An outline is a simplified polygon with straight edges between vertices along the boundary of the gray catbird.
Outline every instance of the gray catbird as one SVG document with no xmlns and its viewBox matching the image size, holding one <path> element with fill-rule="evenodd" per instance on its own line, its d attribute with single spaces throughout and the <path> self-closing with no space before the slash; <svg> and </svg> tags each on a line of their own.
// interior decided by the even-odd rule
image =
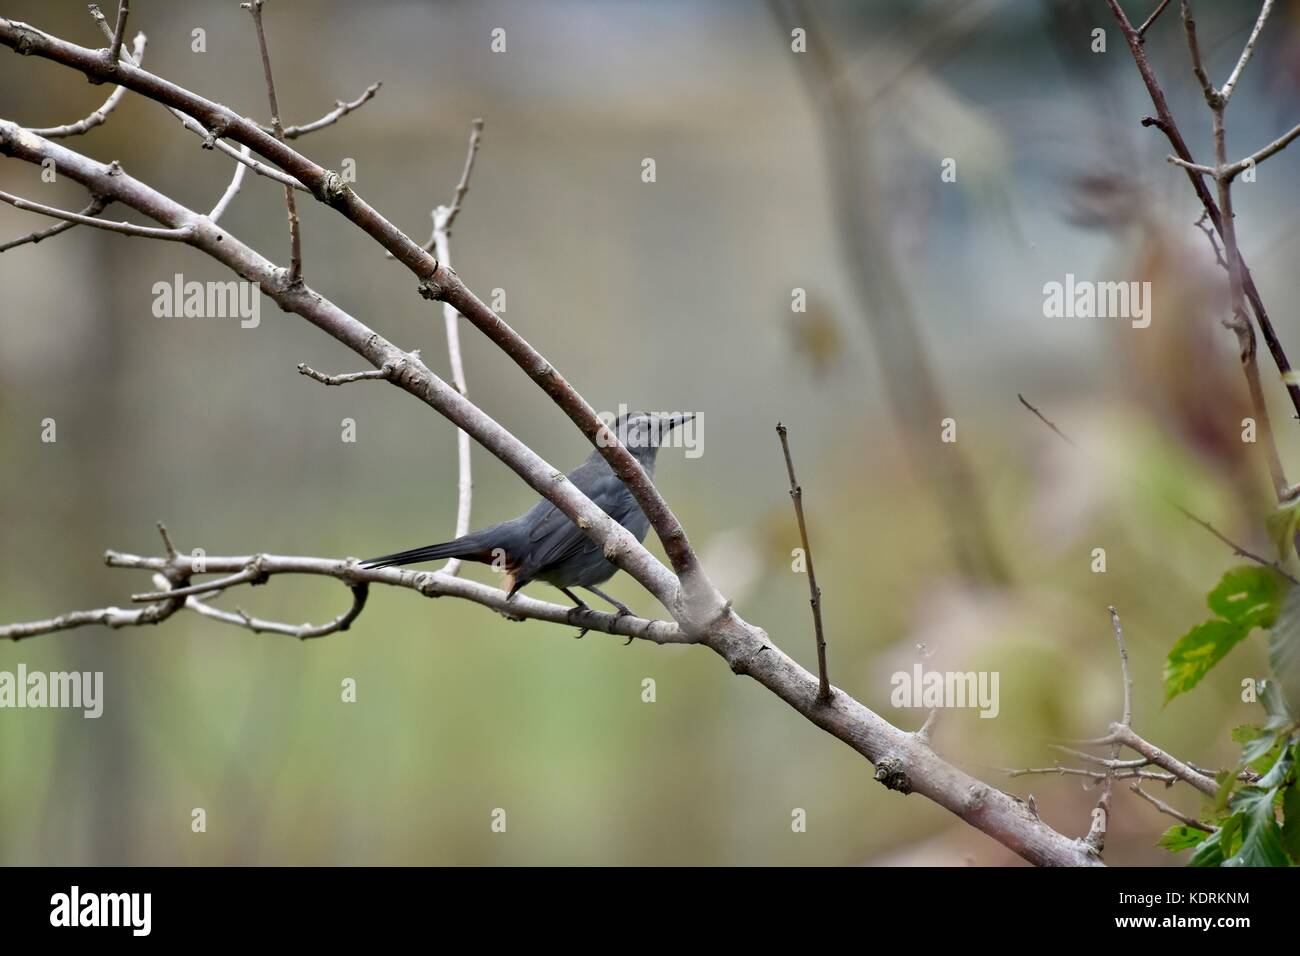
<svg viewBox="0 0 1300 956">
<path fill-rule="evenodd" d="M 596 587 L 616 574 L 617 567 L 603 556 L 602 549 L 552 503 L 543 499 L 521 516 L 449 541 L 373 558 L 362 563 L 368 568 L 392 567 L 451 558 L 494 564 L 506 572 L 505 586 L 510 596 L 534 579 L 554 585 L 582 610 L 588 606 L 569 589 L 579 587 L 596 594 L 627 615 L 631 610 Z M 566 477 L 570 482 L 638 539 L 643 541 L 650 523 L 634 498 L 597 449 L 586 461 Z M 690 420 L 694 415 L 633 412 L 619 419 L 613 427 L 619 438 L 652 478 L 657 451 L 670 430 Z"/>
</svg>

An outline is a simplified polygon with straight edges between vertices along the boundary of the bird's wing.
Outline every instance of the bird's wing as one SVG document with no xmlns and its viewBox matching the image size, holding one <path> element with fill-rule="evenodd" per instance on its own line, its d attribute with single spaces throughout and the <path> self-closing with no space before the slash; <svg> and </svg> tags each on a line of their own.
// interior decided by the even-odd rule
<svg viewBox="0 0 1300 956">
<path fill-rule="evenodd" d="M 551 503 L 546 502 L 529 536 L 532 545 L 530 559 L 533 568 L 539 570 L 564 561 L 579 554 L 595 554 L 600 546 L 586 536 L 574 522 Z M 593 474 L 574 473 L 571 477 L 577 487 L 605 509 L 612 518 L 631 530 L 640 538 L 644 536 L 645 528 L 636 526 L 644 523 L 644 519 L 633 497 L 611 471 L 606 468 Z"/>
<path fill-rule="evenodd" d="M 573 521 L 550 502 L 546 502 L 546 506 L 529 533 L 529 563 L 535 571 L 563 561 L 582 551 L 585 545 L 596 547 Z"/>
</svg>

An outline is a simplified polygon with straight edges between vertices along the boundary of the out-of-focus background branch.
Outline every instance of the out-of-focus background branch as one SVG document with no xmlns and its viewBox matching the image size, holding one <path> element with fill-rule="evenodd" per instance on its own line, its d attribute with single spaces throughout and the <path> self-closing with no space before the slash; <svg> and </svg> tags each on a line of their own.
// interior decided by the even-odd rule
<svg viewBox="0 0 1300 956">
<path fill-rule="evenodd" d="M 1121 711 L 1102 608 L 1121 607 L 1143 735 L 1208 767 L 1237 756 L 1227 728 L 1255 719 L 1236 689 L 1266 668 L 1263 644 L 1246 640 L 1196 691 L 1161 708 L 1161 665 L 1171 643 L 1205 615 L 1204 594 L 1232 560 L 1222 545 L 1162 505 L 1170 495 L 1250 549 L 1268 551 L 1260 518 L 1271 497 L 1254 448 L 1242 448 L 1240 419 L 1249 412 L 1231 337 L 1218 325 L 1227 302 L 1223 270 L 1194 224 L 1200 211 L 1163 138 L 1135 121 L 1151 110 L 1120 38 L 1098 4 L 813 4 L 819 29 L 832 35 L 872 150 L 837 173 L 870 204 L 938 388 L 958 425 L 956 446 L 939 446 L 937 422 L 902 429 L 880 370 L 906 361 L 867 332 L 888 306 L 869 300 L 845 264 L 829 150 L 799 73 L 809 68 L 760 4 L 270 4 L 282 120 L 306 124 L 381 79 L 383 90 L 362 108 L 299 144 L 331 168 L 354 159 L 363 193 L 417 239 L 464 164 L 466 123 L 486 116 L 491 137 L 456 225 L 455 267 L 476 290 L 503 289 L 506 315 L 598 407 L 682 408 L 704 415 L 705 453 L 699 460 L 665 454 L 658 480 L 719 586 L 774 633 L 810 635 L 784 645 L 813 663 L 806 581 L 789 570 L 798 538 L 770 429 L 778 419 L 795 429 L 836 683 L 901 726 L 926 714 L 891 708 L 889 675 L 918 661 L 940 669 L 999 670 L 999 718 L 944 714 L 932 741 L 943 754 L 978 767 L 1042 765 L 1042 736 L 1078 736 L 1105 727 Z M 54 711 L 0 711 L 0 862 L 1011 862 L 1014 857 L 939 809 L 883 790 L 867 765 L 698 653 L 617 641 L 527 641 L 514 624 L 460 603 L 376 594 L 348 632 L 307 644 L 260 638 L 191 614 L 161 630 L 73 633 L 0 648 L 0 668 L 104 670 L 107 700 L 100 720 Z M 124 604 L 123 573 L 101 565 L 106 546 L 149 551 L 153 519 L 166 514 L 178 539 L 204 542 L 213 553 L 363 554 L 451 536 L 458 490 L 455 429 L 384 389 L 307 387 L 293 369 L 342 367 L 343 353 L 265 303 L 259 328 L 150 312 L 154 281 L 226 279 L 203 256 L 172 244 L 138 243 L 80 228 L 0 255 L 0 620 L 39 619 L 67 608 Z M 265 122 L 266 89 L 238 4 L 135 1 L 130 24 L 149 33 L 149 66 Z M 324 292 L 446 373 L 445 337 L 437 315 L 356 230 L 337 228 L 336 216 L 308 201 L 300 209 L 310 274 Z M 211 208 L 229 179 L 232 161 L 128 94 L 78 147 L 129 169 L 195 208 Z M 1257 182 L 1235 185 L 1242 250 L 1267 303 L 1294 299 L 1293 198 L 1300 154 L 1284 150 L 1260 167 Z M 1280 4 L 1232 103 L 1234 159 L 1294 125 L 1300 28 L 1293 4 Z M 463 360 L 478 403 L 554 463 L 576 462 L 588 451 L 575 431 L 469 327 Z M 111 92 L 51 64 L 0 56 L 0 113 L 35 127 L 89 116 Z M 1152 325 L 1043 317 L 1042 286 L 1065 276 L 1152 282 Z M 1210 142 L 1186 46 L 1168 10 L 1146 45 L 1190 142 Z M 1048 824 L 1082 833 L 1098 793 L 1073 776 L 987 780 L 1028 797 Z M 1177 859 L 1153 847 L 1162 816 L 1116 787 L 1105 843 L 1111 864 Z M 279 184 L 249 175 L 222 220 L 273 254 L 284 247 Z M 295 579 L 250 595 L 247 610 L 273 620 L 325 620 L 339 605 L 338 583 Z M 952 542 L 968 509 L 979 507 L 1014 586 L 972 588 Z M 1197 10 L 1207 68 L 1224 77 L 1258 11 Z M 517 514 L 532 495 L 504 467 L 475 462 L 475 522 Z M 3 12 L 95 46 L 102 42 L 80 5 L 11 0 Z M 0 163 L 0 189 L 82 210 L 85 196 L 71 183 L 41 184 L 37 169 Z M 918 460 L 959 452 L 979 500 L 936 501 Z M 1098 453 L 1080 457 L 1015 404 L 1018 390 Z M 588 279 L 580 308 L 559 308 L 551 277 L 578 264 Z M 1298 450 L 1287 405 L 1270 393 L 1281 457 L 1295 470 Z M 47 226 L 41 218 L 0 208 L 0 243 Z M 630 580 L 609 589 L 643 615 L 654 610 Z M 208 811 L 208 833 L 189 832 L 191 807 Z M 1105 54 L 1090 52 L 1092 28 L 1109 30 Z M 791 313 L 791 288 L 810 294 L 807 313 Z M 340 702 L 340 681 L 355 678 L 359 701 Z M 488 826 L 498 806 L 511 820 L 506 835 Z M 57 421 L 57 442 L 40 442 L 42 419 Z M 506 29 L 507 52 L 492 53 L 490 31 Z M 939 179 L 944 158 L 957 160 L 957 182 Z M 792 833 L 793 808 L 805 808 L 807 833 Z M 1106 548 L 1106 573 L 1092 573 L 1093 549 Z M 641 182 L 642 159 L 654 158 L 657 181 Z M 343 418 L 356 422 L 356 443 L 341 442 Z M 206 53 L 191 52 L 192 30 L 205 30 Z"/>
</svg>

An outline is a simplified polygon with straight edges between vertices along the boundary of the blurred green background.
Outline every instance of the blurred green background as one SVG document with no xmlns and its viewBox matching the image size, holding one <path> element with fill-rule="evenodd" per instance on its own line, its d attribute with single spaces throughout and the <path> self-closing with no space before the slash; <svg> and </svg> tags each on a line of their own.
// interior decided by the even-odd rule
<svg viewBox="0 0 1300 956">
<path fill-rule="evenodd" d="M 659 484 L 736 608 L 808 667 L 815 664 L 805 578 L 789 570 L 797 537 L 774 423 L 790 426 L 824 598 L 832 681 L 906 729 L 924 716 L 889 706 L 890 675 L 926 655 L 926 667 L 1001 672 L 999 718 L 949 711 L 935 730 L 938 750 L 997 787 L 1034 797 L 1045 821 L 1083 835 L 1097 795 L 1070 777 L 1007 778 L 997 767 L 1052 765 L 1044 737 L 1097 735 L 1120 713 L 1120 678 L 1105 606 L 1118 605 L 1130 643 L 1139 732 L 1186 759 L 1213 767 L 1236 756 L 1227 729 L 1258 717 L 1236 688 L 1266 668 L 1262 637 L 1250 637 L 1198 689 L 1162 708 L 1161 663 L 1176 638 L 1207 616 L 1203 596 L 1238 558 L 1159 501 L 1166 493 L 1260 551 L 1269 490 L 1262 460 L 1237 438 L 1246 405 L 1231 334 L 1219 327 L 1226 283 L 1195 223 L 1199 209 L 1162 136 L 1136 123 L 1151 107 L 1103 3 L 816 2 L 812 40 L 833 43 L 864 148 L 848 195 L 827 177 L 828 140 L 788 39 L 764 4 L 741 2 L 356 3 L 269 1 L 265 17 L 285 122 L 307 122 L 382 79 L 375 101 L 297 145 L 328 168 L 355 159 L 360 195 L 419 240 L 459 177 L 470 119 L 485 118 L 483 146 L 452 247 L 456 269 L 480 295 L 506 289 L 505 317 L 599 408 L 691 409 L 704 417 L 704 456 L 660 455 Z M 661 648 L 534 622 L 513 624 L 480 607 L 378 588 L 351 631 L 307 644 L 180 614 L 159 628 L 71 631 L 0 647 L 0 669 L 104 671 L 104 717 L 61 711 L 0 711 L 0 862 L 8 864 L 1005 864 L 1018 858 L 932 804 L 879 787 L 869 764 L 702 648 Z M 149 577 L 103 566 L 105 548 L 157 554 L 156 520 L 166 521 L 181 550 L 365 556 L 450 537 L 456 497 L 455 429 L 402 392 L 370 384 L 328 390 L 296 374 L 299 361 L 330 372 L 358 367 L 346 350 L 263 298 L 261 324 L 152 317 L 153 282 L 227 278 L 197 251 L 81 229 L 0 255 L 0 622 L 127 602 Z M 880 253 L 905 291 L 959 441 L 940 450 L 971 462 L 971 483 L 937 490 L 924 473 L 940 427 L 901 427 L 879 373 L 898 357 L 882 353 L 835 221 L 854 202 L 876 210 Z M 334 212 L 301 200 L 307 282 L 445 374 L 442 311 L 417 297 L 414 279 Z M 237 2 L 135 2 L 130 26 L 149 35 L 144 66 L 253 117 L 267 118 L 253 30 Z M 106 125 L 69 144 L 204 210 L 221 194 L 231 169 L 158 106 L 130 94 Z M 1294 194 L 1300 152 L 1273 157 L 1235 194 L 1242 249 L 1285 344 L 1297 350 Z M 514 366 L 466 323 L 463 333 L 470 397 L 553 464 L 569 469 L 587 454 L 582 437 Z M 1231 154 L 1253 151 L 1297 121 L 1300 45 L 1296 3 L 1281 4 L 1229 114 Z M 0 50 L 0 117 L 36 127 L 89 114 L 109 91 L 51 63 Z M 1067 274 L 1154 284 L 1154 323 L 1043 318 L 1042 286 Z M 1209 156 L 1208 122 L 1171 12 L 1147 45 L 1196 156 Z M 347 605 L 338 583 L 280 578 L 221 602 L 289 622 L 326 620 Z M 224 224 L 267 256 L 288 261 L 281 188 L 250 174 Z M 1170 821 L 1121 789 L 1105 854 L 1111 864 L 1179 862 L 1152 844 Z M 1226 75 L 1256 15 L 1255 4 L 1198 3 L 1211 73 Z M 475 526 L 522 512 L 534 494 L 494 459 L 475 449 Z M 1005 581 L 973 580 L 953 558 L 952 527 L 978 506 L 986 510 Z M 90 47 L 103 43 L 81 2 L 6 0 L 0 12 Z M 0 164 L 0 188 L 68 209 L 85 205 L 82 190 L 10 159 Z M 1072 451 L 1016 403 L 1021 391 L 1086 448 Z M 0 207 L 0 241 L 48 224 Z M 1288 406 L 1274 402 L 1284 459 L 1300 462 Z M 609 589 L 645 615 L 654 603 L 622 574 Z M 791 313 L 792 288 L 808 290 L 809 313 Z M 1108 53 L 1090 52 L 1092 28 L 1107 29 Z M 942 159 L 957 159 L 958 182 L 940 182 Z M 357 680 L 357 703 L 340 702 L 340 681 Z M 489 51 L 492 28 L 507 30 L 507 52 Z M 43 418 L 57 420 L 57 443 L 39 441 Z M 341 419 L 357 420 L 356 444 L 340 441 Z M 190 832 L 193 807 L 207 811 L 207 833 Z M 1090 571 L 1094 547 L 1107 549 L 1107 573 Z M 641 182 L 642 158 L 656 159 L 657 183 Z M 193 28 L 207 31 L 207 53 L 190 52 Z M 493 808 L 507 810 L 507 833 L 490 831 Z M 807 810 L 807 833 L 791 832 L 792 809 Z M 657 702 L 641 702 L 644 678 L 657 681 Z M 1195 812 L 1191 794 L 1160 795 Z"/>
</svg>

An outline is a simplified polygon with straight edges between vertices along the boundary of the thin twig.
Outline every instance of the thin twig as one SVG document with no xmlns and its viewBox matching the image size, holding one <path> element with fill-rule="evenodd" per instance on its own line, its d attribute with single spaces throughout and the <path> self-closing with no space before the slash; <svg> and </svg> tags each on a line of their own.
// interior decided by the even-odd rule
<svg viewBox="0 0 1300 956">
<path fill-rule="evenodd" d="M 284 140 L 292 140 L 332 125 L 373 98 L 382 86 L 382 82 L 377 82 L 367 87 L 357 99 L 349 102 L 336 100 L 334 109 L 317 120 L 309 123 L 284 127 L 282 131 Z M 262 127 L 273 134 L 273 128 Z"/>
<path fill-rule="evenodd" d="M 253 0 L 241 4 L 242 8 L 249 10 L 255 26 L 264 72 L 271 115 L 271 123 L 273 134 L 277 140 L 284 141 L 285 135 L 281 122 L 268 47 L 266 39 L 262 15 L 263 0 Z M 287 280 L 290 287 L 302 282 L 302 262 L 300 224 L 296 204 L 295 190 L 287 185 L 284 190 L 290 233 L 290 266 Z"/>
<path fill-rule="evenodd" d="M 1133 683 L 1129 667 L 1128 654 L 1121 624 L 1117 611 L 1113 605 L 1108 608 L 1121 660 L 1124 696 L 1123 713 L 1121 724 L 1126 727 L 1131 727 L 1133 718 L 1132 699 Z"/>
<path fill-rule="evenodd" d="M 339 386 L 363 380 L 377 380 L 389 378 L 390 370 L 387 366 L 377 369 L 365 370 L 360 372 L 331 375 L 319 372 L 301 362 L 297 367 L 299 373 L 309 377 L 323 384 L 331 386 Z"/>
<path fill-rule="evenodd" d="M 174 228 L 162 228 L 138 226 L 127 222 L 111 222 L 80 213 L 75 213 L 31 201 L 0 190 L 0 200 L 23 210 L 38 213 L 73 224 L 87 225 L 128 236 L 185 242 L 192 236 L 192 229 L 188 227 Z"/>
<path fill-rule="evenodd" d="M 249 157 L 222 140 L 182 110 L 163 104 L 168 111 L 182 124 L 183 128 L 202 139 L 204 148 L 217 150 L 242 163 L 257 174 L 298 190 L 309 191 L 306 186 L 291 176 Z M 91 16 L 100 27 L 102 32 L 111 40 L 113 32 L 97 3 L 92 3 L 87 5 Z M 139 67 L 139 62 L 129 54 L 123 53 L 123 61 L 129 65 Z"/>
<path fill-rule="evenodd" d="M 1204 823 L 1197 819 L 1179 811 L 1167 803 L 1142 789 L 1138 783 L 1132 783 L 1129 788 L 1135 793 L 1154 806 L 1161 812 L 1178 820 L 1186 825 L 1208 833 L 1216 832 L 1217 828 Z"/>
<path fill-rule="evenodd" d="M 231 179 L 226 190 L 208 215 L 209 219 L 215 223 L 220 220 L 231 203 L 240 190 L 248 167 L 245 163 L 237 162 Z M 241 148 L 241 154 L 245 159 L 249 158 L 250 150 L 246 145 Z"/>
<path fill-rule="evenodd" d="M 1208 796 L 1214 797 L 1217 793 L 1217 783 L 1213 778 L 1195 771 L 1191 767 L 1137 735 L 1131 728 L 1114 723 L 1110 728 L 1114 739 L 1121 744 L 1137 752 L 1154 764 L 1169 772 Z"/>
<path fill-rule="evenodd" d="M 461 177 L 454 191 L 451 205 L 437 207 L 432 211 L 433 227 L 431 241 L 435 257 L 445 268 L 451 266 L 451 251 L 450 247 L 451 227 L 458 214 L 469 188 L 470 177 L 479 148 L 484 123 L 482 119 L 474 119 L 471 125 L 467 154 Z M 472 486 L 471 444 L 468 434 L 462 429 L 457 430 L 458 485 L 457 508 L 454 537 L 461 537 L 469 532 L 472 508 Z M 469 396 L 460 340 L 460 314 L 452 304 L 443 302 L 443 317 L 453 384 L 463 396 Z M 460 558 L 450 558 L 442 568 L 443 572 L 454 576 L 459 573 L 462 563 Z"/>
<path fill-rule="evenodd" d="M 468 191 L 470 178 L 478 151 L 482 132 L 484 127 L 484 122 L 480 117 L 472 121 L 468 150 L 461 177 L 455 189 L 452 201 L 443 218 L 442 228 L 447 236 L 451 235 L 452 226 L 461 209 L 463 200 Z"/>
<path fill-rule="evenodd" d="M 65 220 L 47 228 L 33 232 L 25 236 L 0 244 L 0 253 L 28 243 L 34 244 L 75 227 L 79 223 Z M 105 199 L 96 196 L 78 215 L 88 217 L 97 217 L 106 207 L 108 203 Z"/>
<path fill-rule="evenodd" d="M 1201 86 L 1204 97 L 1210 105 L 1221 96 L 1215 89 L 1203 65 L 1197 38 L 1195 22 L 1191 15 L 1191 11 L 1188 0 L 1180 0 L 1182 20 L 1187 43 L 1189 48 L 1193 72 Z"/>
<path fill-rule="evenodd" d="M 245 628 L 257 634 L 264 633 L 282 634 L 304 640 L 323 637 L 335 633 L 347 630 L 364 609 L 369 593 L 369 583 L 360 582 L 351 586 L 353 599 L 350 607 L 332 620 L 320 625 L 305 624 L 295 625 L 253 617 L 240 609 L 233 612 L 214 607 L 204 601 L 197 594 L 187 597 L 185 607 L 207 617 L 229 624 Z"/>
<path fill-rule="evenodd" d="M 129 12 L 129 0 L 119 0 L 116 24 L 112 34 L 109 52 L 109 63 L 115 67 L 120 58 L 122 44 L 125 34 L 126 24 Z"/>
<path fill-rule="evenodd" d="M 1171 0 L 1161 0 L 1158 6 L 1141 26 L 1137 30 L 1137 34 L 1145 43 L 1145 35 L 1147 31 L 1168 5 Z"/>
<path fill-rule="evenodd" d="M 1060 438 L 1073 448 L 1080 448 L 1072 439 L 1064 434 L 1053 422 L 1049 420 L 1034 406 L 1028 402 L 1022 394 L 1016 393 L 1020 403 L 1032 413 Z"/>
<path fill-rule="evenodd" d="M 1108 772 L 1104 778 L 1101 793 L 1089 832 L 1085 840 L 1099 854 L 1103 852 L 1112 806 L 1114 773 Z M 1132 722 L 1132 682 L 1126 645 L 1120 620 L 1116 608 L 1111 605 L 1108 609 L 1121 661 L 1123 685 L 1123 706 L 1121 726 L 1130 727 Z M 1118 760 L 1121 746 L 1118 742 L 1111 744 L 1110 759 L 1107 763 L 1108 770 L 1136 768 L 1149 764 L 1150 760 L 1122 762 Z M 1076 752 L 1077 756 L 1088 758 L 1092 756 Z"/>
<path fill-rule="evenodd" d="M 1121 760 L 1116 756 L 1102 757 L 1059 744 L 1049 744 L 1051 748 L 1090 764 L 1112 770 L 1141 768 L 1149 765 L 1152 761 L 1144 757 L 1125 760 Z M 1107 739 L 1106 744 L 1113 747 L 1117 742 L 1113 736 Z"/>
<path fill-rule="evenodd" d="M 1214 252 L 1216 263 L 1227 272 L 1228 267 L 1227 262 L 1223 257 L 1221 248 L 1217 238 L 1217 234 L 1212 225 L 1207 223 L 1208 215 L 1203 209 L 1201 215 L 1194 225 L 1205 234 Z"/>
<path fill-rule="evenodd" d="M 1254 51 L 1263 27 L 1271 12 L 1274 0 L 1264 0 L 1262 7 L 1253 29 L 1236 65 L 1221 90 L 1221 98 L 1224 106 L 1226 106 L 1242 74 Z"/>
<path fill-rule="evenodd" d="M 104 123 L 123 98 L 127 88 L 118 84 L 101 106 L 86 117 L 73 123 L 51 128 L 33 129 L 32 132 L 50 139 L 64 138 L 83 134 L 89 130 Z M 134 40 L 134 46 L 131 58 L 137 63 L 142 61 L 146 40 L 144 33 L 138 33 Z"/>
<path fill-rule="evenodd" d="M 1248 168 L 1257 165 L 1286 147 L 1300 136 L 1300 123 L 1281 136 L 1256 152 L 1243 159 L 1224 167 L 1222 175 L 1231 180 Z"/>
<path fill-rule="evenodd" d="M 1069 767 L 1058 764 L 1051 767 L 1037 768 L 1001 768 L 1010 778 L 1029 775 L 1053 775 L 1085 777 L 1099 783 L 1109 777 L 1116 779 L 1144 779 L 1171 785 L 1178 780 L 1173 775 L 1162 772 L 1131 768 L 1106 771 Z"/>
<path fill-rule="evenodd" d="M 821 589 L 817 586 L 810 544 L 807 532 L 802 500 L 802 489 L 797 481 L 788 441 L 787 429 L 779 422 L 775 427 L 781 443 L 790 482 L 790 494 L 794 507 L 807 569 L 810 594 L 810 603 L 815 629 L 819 679 L 818 701 L 830 701 L 831 691 L 827 669 L 826 651 L 821 610 Z"/>
</svg>

